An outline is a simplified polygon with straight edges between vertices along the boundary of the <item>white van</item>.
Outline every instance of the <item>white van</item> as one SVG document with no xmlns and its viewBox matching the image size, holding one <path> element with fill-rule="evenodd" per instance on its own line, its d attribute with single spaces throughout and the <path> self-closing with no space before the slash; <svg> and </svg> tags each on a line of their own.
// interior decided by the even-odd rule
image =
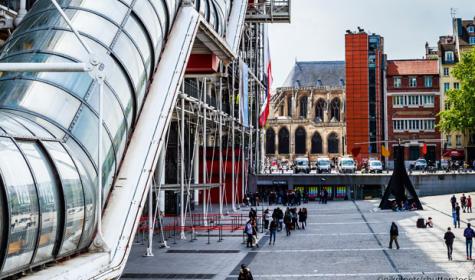
<svg viewBox="0 0 475 280">
<path fill-rule="evenodd" d="M 356 169 L 356 164 L 354 160 L 350 157 L 340 157 L 338 160 L 338 169 L 339 173 L 355 173 Z"/>
<path fill-rule="evenodd" d="M 316 163 L 316 167 L 317 173 L 331 173 L 331 162 L 329 158 L 327 157 L 318 157 Z"/>
</svg>

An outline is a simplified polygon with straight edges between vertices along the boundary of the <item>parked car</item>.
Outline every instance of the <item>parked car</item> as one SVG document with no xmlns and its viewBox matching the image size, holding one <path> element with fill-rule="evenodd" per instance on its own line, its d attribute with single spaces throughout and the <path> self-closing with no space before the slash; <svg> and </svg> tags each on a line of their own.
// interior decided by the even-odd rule
<svg viewBox="0 0 475 280">
<path fill-rule="evenodd" d="M 356 164 L 354 160 L 352 158 L 348 157 L 340 157 L 338 161 L 338 169 L 339 173 L 355 173 L 356 169 Z"/>
<path fill-rule="evenodd" d="M 373 160 L 369 160 L 367 166 L 367 172 L 370 173 L 382 173 L 383 171 L 383 166 L 380 160 L 376 160 L 372 159 Z"/>
<path fill-rule="evenodd" d="M 316 167 L 317 173 L 331 173 L 331 162 L 329 158 L 327 157 L 318 157 L 316 163 Z"/>
<path fill-rule="evenodd" d="M 427 161 L 425 159 L 421 158 L 420 158 L 410 165 L 411 170 L 426 170 L 427 166 Z"/>
<path fill-rule="evenodd" d="M 298 158 L 295 160 L 294 167 L 294 173 L 297 174 L 301 172 L 308 174 L 310 173 L 310 169 L 309 162 L 308 158 Z"/>
</svg>

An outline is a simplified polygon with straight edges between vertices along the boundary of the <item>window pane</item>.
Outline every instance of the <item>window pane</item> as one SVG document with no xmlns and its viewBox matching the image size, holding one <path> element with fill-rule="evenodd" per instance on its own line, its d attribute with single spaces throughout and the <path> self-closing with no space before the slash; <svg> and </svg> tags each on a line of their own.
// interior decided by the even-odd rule
<svg viewBox="0 0 475 280">
<path fill-rule="evenodd" d="M 113 48 L 114 53 L 118 56 L 121 61 L 123 65 L 128 71 L 134 85 L 137 95 L 138 107 L 140 107 L 145 93 L 145 86 L 147 81 L 147 77 L 142 59 L 140 55 L 135 47 L 128 37 L 123 33 L 118 37 L 118 38 L 116 43 Z"/>
<path fill-rule="evenodd" d="M 125 26 L 125 30 L 130 34 L 134 41 L 138 46 L 140 52 L 143 57 L 145 65 L 147 66 L 147 75 L 149 76 L 152 70 L 153 64 L 154 62 L 151 61 L 151 43 L 146 35 L 146 31 L 138 24 L 135 17 L 130 16 Z"/>
<path fill-rule="evenodd" d="M 155 50 L 160 50 L 159 47 L 161 47 L 161 39 L 160 41 L 161 33 L 160 23 L 157 16 L 154 10 L 149 1 L 136 1 L 134 6 L 134 10 L 148 30 L 148 33 L 151 38 Z"/>
<path fill-rule="evenodd" d="M 32 258 L 36 243 L 39 217 L 37 196 L 35 187 L 32 176 L 24 159 L 13 142 L 7 138 L 0 138 L 0 169 L 2 172 L 3 183 L 6 191 L 8 206 L 10 213 L 10 230 L 6 255 L 6 260 L 3 267 L 3 272 L 8 272 L 22 266 L 29 264 Z"/>
<path fill-rule="evenodd" d="M 39 245 L 34 262 L 41 262 L 53 258 L 53 251 L 56 240 L 56 236 L 58 229 L 60 217 L 60 197 L 59 190 L 60 186 L 55 177 L 53 172 L 53 168 L 50 164 L 43 151 L 39 149 L 38 145 L 31 143 L 24 142 L 19 144 L 27 159 L 32 169 L 37 185 L 38 196 L 41 213 L 41 224 Z"/>
<path fill-rule="evenodd" d="M 61 181 L 63 189 L 65 204 L 65 229 L 63 243 L 59 253 L 61 255 L 67 254 L 75 251 L 78 247 L 82 233 L 85 215 L 84 208 L 84 194 L 79 175 L 77 170 L 70 157 L 61 145 L 56 142 L 43 142 L 53 160 L 58 171 Z"/>
<path fill-rule="evenodd" d="M 24 80 L 18 80 L 12 81 L 0 81 L 0 92 L 10 92 L 10 94 L 0 96 L 0 104 L 6 106 L 23 108 L 40 114 L 50 118 L 60 124 L 65 128 L 68 128 L 76 113 L 80 105 L 80 101 L 69 94 L 55 87 L 44 83 Z"/>
<path fill-rule="evenodd" d="M 120 2 L 113 0 L 83 0 L 77 2 L 81 3 L 79 5 L 75 5 L 74 2 L 69 5 L 71 6 L 78 6 L 96 11 L 112 19 L 116 23 L 120 25 L 127 12 L 127 7 L 118 3 Z M 64 0 L 61 2 L 68 2 L 70 1 Z M 112 10 L 111 7 L 115 7 Z"/>
<path fill-rule="evenodd" d="M 23 136 L 30 137 L 35 136 L 23 126 L 19 123 L 8 116 L 3 114 L 4 113 L 0 113 L 0 128 L 2 129 L 8 134 L 12 136 Z"/>
<path fill-rule="evenodd" d="M 61 139 L 65 136 L 65 132 L 61 130 L 57 127 L 49 122 L 48 122 L 43 119 L 27 113 L 17 111 L 9 110 L 5 112 L 7 112 L 12 115 L 19 116 L 43 127 L 57 139 Z"/>
</svg>

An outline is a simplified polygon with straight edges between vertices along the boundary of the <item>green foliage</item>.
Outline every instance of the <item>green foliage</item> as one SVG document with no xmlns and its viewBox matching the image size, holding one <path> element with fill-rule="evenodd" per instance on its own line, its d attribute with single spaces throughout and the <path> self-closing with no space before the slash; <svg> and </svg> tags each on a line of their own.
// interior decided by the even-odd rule
<svg viewBox="0 0 475 280">
<path fill-rule="evenodd" d="M 447 92 L 445 102 L 449 104 L 449 109 L 448 109 L 439 113 L 440 121 L 438 126 L 441 131 L 448 133 L 457 131 L 464 132 L 471 132 L 475 131 L 475 48 L 472 48 L 472 50 L 462 54 L 461 60 L 453 69 L 452 73 L 460 82 L 460 89 L 452 89 Z"/>
</svg>

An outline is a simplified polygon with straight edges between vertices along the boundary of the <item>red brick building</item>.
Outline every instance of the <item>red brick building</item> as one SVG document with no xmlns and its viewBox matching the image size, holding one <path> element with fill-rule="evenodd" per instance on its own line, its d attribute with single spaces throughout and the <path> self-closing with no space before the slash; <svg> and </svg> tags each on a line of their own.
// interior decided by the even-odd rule
<svg viewBox="0 0 475 280">
<path fill-rule="evenodd" d="M 384 132 L 385 128 L 384 117 L 384 72 L 385 66 L 384 43 L 383 37 L 373 34 L 368 34 L 360 29 L 358 33 L 348 32 L 345 37 L 346 77 L 347 81 L 346 85 L 347 147 L 348 152 L 354 155 L 359 154 L 356 158 L 360 163 L 363 158 L 378 157 L 381 153 L 381 143 L 384 139 Z"/>
<path fill-rule="evenodd" d="M 438 61 L 426 59 L 415 59 L 413 60 L 389 60 L 387 63 L 387 96 L 388 140 L 405 140 L 405 158 L 408 160 L 415 160 L 423 157 L 429 160 L 434 161 L 440 159 L 441 144 L 440 143 L 441 136 L 436 127 L 438 120 L 437 115 L 440 109 L 440 94 Z"/>
</svg>

